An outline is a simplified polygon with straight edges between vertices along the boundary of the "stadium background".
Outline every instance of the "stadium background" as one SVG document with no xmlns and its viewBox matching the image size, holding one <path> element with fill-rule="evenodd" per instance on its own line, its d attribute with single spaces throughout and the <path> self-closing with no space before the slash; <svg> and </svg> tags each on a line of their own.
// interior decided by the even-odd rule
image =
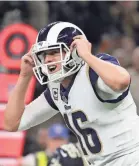
<svg viewBox="0 0 139 166">
<path fill-rule="evenodd" d="M 85 1 L 34 1 L 0 1 L 0 165 L 6 166 L 9 165 L 16 165 L 16 159 L 23 155 L 25 155 L 36 151 L 39 143 L 38 140 L 44 136 L 40 132 L 42 128 L 46 128 L 52 124 L 57 122 L 64 123 L 59 114 L 47 122 L 33 128 L 26 132 L 8 133 L 10 132 L 3 131 L 3 118 L 4 110 L 9 94 L 14 86 L 18 77 L 20 70 L 20 58 L 30 49 L 31 45 L 35 42 L 35 38 L 38 30 L 53 21 L 68 21 L 76 24 L 84 31 L 88 39 L 92 43 L 93 53 L 106 52 L 118 58 L 122 66 L 126 68 L 130 74 L 132 79 L 131 88 L 131 92 L 136 103 L 138 111 L 139 113 L 139 46 L 138 48 L 139 40 L 139 2 L 133 1 Z M 26 100 L 26 104 L 38 96 L 46 87 L 41 85 L 33 78 L 30 85 Z M 71 141 L 75 138 L 71 135 Z"/>
</svg>

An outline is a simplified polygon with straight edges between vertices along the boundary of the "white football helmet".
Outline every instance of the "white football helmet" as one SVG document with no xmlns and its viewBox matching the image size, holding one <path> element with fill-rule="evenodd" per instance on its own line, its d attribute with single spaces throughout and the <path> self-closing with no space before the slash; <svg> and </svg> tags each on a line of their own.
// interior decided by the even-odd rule
<svg viewBox="0 0 139 166">
<path fill-rule="evenodd" d="M 78 35 L 82 35 L 86 38 L 85 34 L 83 32 L 80 28 L 73 24 L 68 22 L 55 22 L 48 25 L 39 31 L 36 41 L 36 44 L 33 45 L 32 52 L 32 56 L 35 63 L 35 67 L 33 67 L 33 71 L 37 79 L 40 83 L 42 85 L 46 84 L 51 81 L 60 81 L 64 79 L 64 78 L 73 74 L 77 72 L 81 67 L 84 63 L 83 59 L 79 57 L 77 53 L 76 48 L 71 52 L 70 50 L 70 46 L 73 41 L 73 37 L 74 37 Z M 59 50 L 60 56 L 60 61 L 59 61 L 52 62 L 45 64 L 44 60 L 47 55 L 47 50 L 48 52 L 51 50 Z M 48 71 L 51 70 L 55 70 L 55 65 L 58 63 L 62 64 L 61 65 L 61 69 L 57 71 L 52 73 Z M 63 55 L 63 54 L 63 49 L 65 53 L 65 55 Z"/>
</svg>

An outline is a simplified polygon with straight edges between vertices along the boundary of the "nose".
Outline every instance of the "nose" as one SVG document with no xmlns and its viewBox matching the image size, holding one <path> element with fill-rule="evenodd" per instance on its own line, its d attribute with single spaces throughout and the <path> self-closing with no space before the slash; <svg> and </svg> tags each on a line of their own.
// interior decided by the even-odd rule
<svg viewBox="0 0 139 166">
<path fill-rule="evenodd" d="M 53 62 L 53 56 L 51 55 L 46 55 L 45 59 L 45 63 L 48 63 Z"/>
</svg>

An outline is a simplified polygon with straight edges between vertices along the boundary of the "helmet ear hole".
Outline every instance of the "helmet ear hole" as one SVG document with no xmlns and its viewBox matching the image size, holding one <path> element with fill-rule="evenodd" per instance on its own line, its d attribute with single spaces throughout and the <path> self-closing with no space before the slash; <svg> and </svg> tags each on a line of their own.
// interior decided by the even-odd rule
<svg viewBox="0 0 139 166">
<path fill-rule="evenodd" d="M 77 50 L 78 49 L 74 48 L 71 54 L 72 59 L 77 63 L 78 66 L 83 60 L 78 54 Z"/>
<path fill-rule="evenodd" d="M 83 66 L 84 63 L 82 62 L 84 62 L 82 58 L 79 56 L 76 48 L 74 48 L 69 57 L 68 62 L 71 62 L 69 63 L 63 67 L 67 70 L 68 70 L 72 68 L 74 65 L 75 67 L 75 62 L 77 66 L 78 67 L 81 63 Z"/>
</svg>

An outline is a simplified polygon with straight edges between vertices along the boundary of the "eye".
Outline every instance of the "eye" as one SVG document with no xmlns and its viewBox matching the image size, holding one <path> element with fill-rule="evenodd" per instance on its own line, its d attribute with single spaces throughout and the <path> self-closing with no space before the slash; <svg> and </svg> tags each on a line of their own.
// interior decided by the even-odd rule
<svg viewBox="0 0 139 166">
<path fill-rule="evenodd" d="M 57 53 L 60 53 L 60 50 L 58 49 L 54 49 L 56 50 L 51 50 L 49 53 L 49 54 L 53 55 Z M 47 54 L 48 54 L 48 53 L 47 53 Z"/>
</svg>

